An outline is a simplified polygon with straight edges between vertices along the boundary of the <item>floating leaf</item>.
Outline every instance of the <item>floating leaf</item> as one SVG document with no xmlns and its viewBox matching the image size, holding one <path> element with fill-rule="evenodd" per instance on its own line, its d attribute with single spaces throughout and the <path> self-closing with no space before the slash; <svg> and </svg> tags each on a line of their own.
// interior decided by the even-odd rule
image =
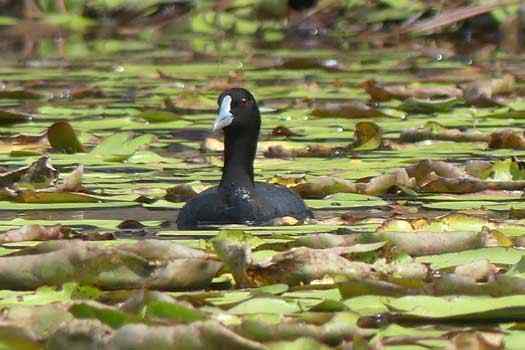
<svg viewBox="0 0 525 350">
<path fill-rule="evenodd" d="M 25 225 L 18 229 L 8 231 L 3 234 L 0 238 L 0 242 L 10 242 L 33 241 L 39 241 L 55 239 L 61 239 L 70 238 L 71 230 L 66 227 L 60 225 L 48 227 L 44 227 L 40 225 L 32 224 L 34 225 Z"/>
<path fill-rule="evenodd" d="M 84 150 L 83 147 L 77 137 L 75 132 L 72 127 L 69 123 L 65 121 L 60 121 L 62 122 L 57 122 L 48 128 L 47 132 L 47 136 L 50 144 L 55 150 L 71 154 L 85 151 Z"/>
<path fill-rule="evenodd" d="M 463 87 L 463 96 L 466 102 L 479 107 L 499 106 L 501 104 L 493 99 L 496 95 L 507 94 L 511 93 L 514 88 L 515 80 L 514 76 L 507 74 L 501 78 L 484 81 L 478 81 L 468 84 Z"/>
<path fill-rule="evenodd" d="M 456 98 L 452 98 L 441 100 L 425 100 L 412 98 L 408 98 L 401 104 L 399 108 L 406 112 L 413 113 L 417 113 L 428 114 L 442 112 L 448 112 L 454 108 L 463 104 L 464 103 Z"/>
<path fill-rule="evenodd" d="M 1 288 L 19 290 L 32 289 L 45 285 L 54 285 L 59 286 L 64 283 L 74 281 L 84 284 L 92 284 L 102 289 L 133 288 L 140 288 L 144 287 L 165 289 L 198 288 L 208 285 L 222 265 L 219 261 L 208 260 L 204 254 L 199 257 L 190 257 L 201 253 L 185 247 L 177 251 L 170 243 L 168 248 L 164 242 L 149 242 L 149 245 L 139 244 L 143 249 L 137 249 L 136 245 L 119 248 L 103 248 L 92 243 L 74 241 L 66 242 L 59 246 L 51 247 L 46 254 L 30 254 L 26 255 L 22 252 L 18 256 L 6 257 L 0 257 L 0 269 L 2 273 L 0 279 Z M 149 262 L 155 259 L 165 262 L 160 266 L 154 266 Z"/>
<path fill-rule="evenodd" d="M 143 135 L 132 139 L 129 133 L 118 133 L 107 138 L 90 152 L 90 155 L 102 158 L 108 161 L 122 162 L 132 156 L 136 151 L 152 142 L 154 138 L 152 135 Z"/>
<path fill-rule="evenodd" d="M 389 86 L 384 85 L 374 80 L 368 80 L 361 83 L 360 85 L 370 96 L 374 101 L 385 102 L 393 99 L 404 100 L 411 98 L 439 98 L 447 97 L 452 98 L 457 97 L 461 97 L 462 91 L 455 87 L 443 86 L 445 87 L 410 87 L 397 85 Z"/>
<path fill-rule="evenodd" d="M 152 123 L 157 123 L 168 122 L 173 121 L 178 119 L 178 115 L 174 113 L 167 111 L 145 111 L 138 114 L 137 117 L 145 120 Z"/>
<path fill-rule="evenodd" d="M 328 103 L 321 105 L 317 106 L 312 110 L 312 115 L 318 117 L 345 118 L 362 118 L 364 119 L 369 118 L 390 117 L 386 114 L 373 107 L 371 107 L 361 102 L 352 101 L 350 102 Z"/>
<path fill-rule="evenodd" d="M 4 110 L 0 110 L 0 125 L 6 125 L 28 121 L 32 119 L 32 116 L 27 114 L 11 111 Z"/>
<path fill-rule="evenodd" d="M 382 144 L 382 136 L 383 132 L 381 128 L 376 124 L 371 122 L 358 122 L 355 127 L 355 140 L 352 146 L 352 150 L 356 151 L 373 150 L 379 148 Z"/>
<path fill-rule="evenodd" d="M 44 97 L 40 94 L 33 91 L 23 89 L 21 90 L 0 90 L 0 99 L 17 99 L 22 100 L 39 99 Z"/>
</svg>

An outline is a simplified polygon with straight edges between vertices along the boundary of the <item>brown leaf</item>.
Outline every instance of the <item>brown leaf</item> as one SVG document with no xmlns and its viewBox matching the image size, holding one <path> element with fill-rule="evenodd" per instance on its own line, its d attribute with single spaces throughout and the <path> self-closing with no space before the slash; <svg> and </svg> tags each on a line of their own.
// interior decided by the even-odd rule
<svg viewBox="0 0 525 350">
<path fill-rule="evenodd" d="M 420 186 L 421 190 L 425 192 L 436 193 L 451 193 L 462 194 L 479 192 L 484 191 L 490 188 L 490 187 L 487 183 L 471 177 L 453 178 L 437 177 L 433 179 Z"/>
<path fill-rule="evenodd" d="M 515 2 L 511 0 L 509 1 L 497 1 L 487 4 L 483 4 L 476 6 L 465 6 L 451 9 L 440 12 L 435 16 L 431 18 L 419 21 L 401 30 L 401 33 L 427 33 L 432 32 L 443 27 L 466 19 L 486 13 Z"/>
<path fill-rule="evenodd" d="M 66 92 L 66 95 L 74 99 L 93 98 L 99 98 L 106 97 L 104 93 L 101 89 L 97 87 L 85 86 L 76 86 Z"/>
<path fill-rule="evenodd" d="M 382 143 L 382 139 L 383 131 L 378 125 L 372 122 L 364 121 L 356 124 L 355 128 L 354 137 L 355 139 L 352 145 L 352 151 L 373 150 L 381 147 Z"/>
<path fill-rule="evenodd" d="M 17 256 L 0 256 L 0 286 L 4 289 L 22 290 L 35 289 L 43 285 L 58 286 L 73 281 L 83 284 L 92 285 L 102 289 L 129 289 L 139 288 L 162 289 L 190 289 L 207 287 L 212 279 L 222 266 L 222 263 L 212 259 L 205 252 L 163 241 L 148 240 L 134 244 L 108 247 L 94 242 L 68 241 L 49 241 L 19 252 Z"/>
<path fill-rule="evenodd" d="M 483 233 L 466 231 L 466 232 L 457 231 L 453 232 L 416 232 L 384 232 L 379 234 L 379 237 L 392 243 L 399 250 L 413 256 L 421 256 L 439 254 L 479 248 L 484 247 L 484 237 Z"/>
<path fill-rule="evenodd" d="M 324 176 L 326 177 L 320 177 L 317 181 L 313 182 L 307 182 L 301 183 L 292 188 L 303 198 L 323 198 L 328 195 L 336 193 L 345 192 L 355 193 L 357 190 L 357 185 L 347 180 L 330 177 Z"/>
<path fill-rule="evenodd" d="M 296 157 L 318 157 L 325 158 L 329 157 L 340 156 L 348 152 L 348 149 L 343 147 L 333 147 L 328 145 L 320 144 L 316 144 L 314 145 L 310 145 L 304 148 L 293 149 L 289 149 L 282 145 L 269 146 L 264 152 L 264 156 L 268 158 L 275 158 L 286 159 Z"/>
<path fill-rule="evenodd" d="M 409 98 L 441 98 L 462 97 L 462 91 L 455 87 L 417 87 L 413 88 L 401 85 L 387 86 L 381 84 L 374 80 L 368 80 L 361 83 L 359 86 L 363 88 L 370 96 L 373 101 L 382 102 L 389 101 L 393 99 L 402 101 Z"/>
<path fill-rule="evenodd" d="M 79 165 L 74 171 L 63 179 L 62 183 L 56 186 L 56 192 L 80 192 L 84 191 L 84 187 L 82 185 L 82 178 L 84 169 L 83 165 Z"/>
<path fill-rule="evenodd" d="M 330 194 L 339 193 L 357 193 L 375 196 L 384 194 L 394 187 L 409 188 L 415 188 L 415 180 L 409 177 L 405 169 L 397 169 L 388 174 L 381 175 L 370 178 L 368 182 L 363 182 L 355 183 L 351 181 L 332 177 L 321 177 L 314 181 L 301 183 L 293 188 L 302 198 L 323 198 Z"/>
<path fill-rule="evenodd" d="M 28 121 L 32 119 L 31 115 L 14 111 L 10 111 L 1 109 L 3 110 L 0 110 L 0 125 L 5 125 L 17 123 L 24 122 Z"/>
<path fill-rule="evenodd" d="M 171 81 L 175 80 L 175 77 L 166 73 L 159 69 L 156 70 L 156 71 L 160 80 L 164 80 Z"/>
<path fill-rule="evenodd" d="M 336 333 L 325 324 L 318 325 L 305 322 L 280 322 L 278 323 L 267 321 L 261 318 L 249 317 L 251 318 L 243 318 L 242 323 L 237 327 L 236 331 L 241 335 L 253 340 L 265 343 L 280 341 L 290 341 L 293 334 L 293 339 L 302 337 L 307 338 L 314 338 L 321 342 L 336 345 L 341 343 L 346 339 L 351 338 L 354 345 L 356 342 L 356 338 L 362 338 L 363 347 L 340 347 L 341 349 L 354 350 L 359 350 L 368 349 L 366 341 L 361 337 L 369 338 L 374 335 L 375 330 L 356 327 L 354 324 L 342 322 L 338 324 Z M 308 348 L 323 350 L 328 349 L 320 344 L 314 347 L 310 346 Z"/>
<path fill-rule="evenodd" d="M 136 230 L 145 228 L 145 225 L 144 225 L 138 221 L 130 219 L 129 219 L 121 222 L 117 227 L 117 228 L 125 230 Z"/>
<path fill-rule="evenodd" d="M 398 169 L 389 174 L 381 175 L 374 177 L 367 183 L 360 183 L 356 184 L 359 193 L 376 196 L 381 195 L 387 193 L 390 189 L 394 187 L 411 188 L 415 188 L 416 183 L 413 179 L 409 177 L 405 169 Z"/>
<path fill-rule="evenodd" d="M 454 347 L 450 350 L 504 350 L 504 333 L 495 333 L 475 331 L 470 332 L 460 332 L 454 336 L 451 340 Z"/>
<path fill-rule="evenodd" d="M 490 136 L 488 147 L 491 149 L 525 149 L 525 138 L 523 132 L 508 129 L 500 131 L 493 132 Z"/>
<path fill-rule="evenodd" d="M 345 254 L 346 248 L 341 248 L 321 249 L 299 248 L 295 248 L 285 252 L 276 254 L 267 262 L 259 264 L 253 264 L 248 266 L 246 273 L 255 285 L 263 285 L 279 283 L 285 283 L 291 285 L 297 285 L 301 283 L 307 283 L 313 280 L 320 279 L 327 275 L 335 275 L 340 274 L 363 278 L 373 273 L 370 265 L 360 262 L 352 262 L 339 255 Z"/>
<path fill-rule="evenodd" d="M 294 132 L 288 128 L 283 126 L 278 126 L 273 129 L 272 130 L 271 135 L 275 137 L 285 137 L 300 136 L 300 134 Z"/>
<path fill-rule="evenodd" d="M 188 201 L 193 198 L 198 194 L 190 185 L 186 184 L 181 184 L 168 189 L 166 194 L 164 198 L 168 201 L 173 202 L 184 202 Z"/>
<path fill-rule="evenodd" d="M 64 239 L 69 238 L 72 232 L 70 228 L 59 225 L 46 227 L 39 225 L 33 224 L 25 225 L 18 229 L 8 231 L 1 236 L 0 237 L 0 242 L 3 243 L 27 241 L 42 241 L 49 240 Z"/>
<path fill-rule="evenodd" d="M 54 183 L 58 176 L 58 172 L 49 162 L 49 158 L 45 156 L 39 159 L 28 166 L 17 169 L 13 171 L 2 174 L 0 174 L 0 187 L 12 187 L 15 183 L 21 186 L 27 186 L 33 188 L 42 188 L 47 187 Z"/>
<path fill-rule="evenodd" d="M 152 349 L 159 349 L 218 350 L 225 349 L 248 350 L 266 350 L 268 347 L 256 342 L 242 337 L 217 321 L 199 321 L 186 325 L 160 326 L 159 325 L 151 326 L 143 324 L 132 324 L 124 326 L 114 331 L 108 342 L 107 349 L 135 349 L 139 350 Z"/>
<path fill-rule="evenodd" d="M 44 143 L 47 144 L 47 137 L 46 132 L 43 132 L 37 135 L 33 135 L 19 134 L 14 136 L 0 137 L 0 141 L 3 142 L 13 144 L 26 145 L 35 144 L 39 144 L 39 145 Z"/>
<path fill-rule="evenodd" d="M 49 190 L 23 190 L 18 193 L 15 199 L 17 202 L 24 203 L 38 203 L 42 204 L 59 203 L 95 203 L 100 202 L 100 198 L 94 197 L 84 193 L 68 192 L 57 192 L 54 188 Z"/>
<path fill-rule="evenodd" d="M 21 100 L 34 99 L 38 99 L 43 98 L 43 95 L 37 93 L 33 91 L 22 89 L 24 90 L 0 90 L 0 99 L 14 99 Z"/>
<path fill-rule="evenodd" d="M 499 79 L 495 79 L 484 81 L 476 81 L 468 84 L 462 87 L 463 93 L 463 97 L 467 103 L 480 107 L 500 106 L 501 104 L 494 99 L 495 96 L 513 92 L 515 81 L 514 76 L 508 74 Z"/>
<path fill-rule="evenodd" d="M 424 127 L 415 129 L 413 128 L 402 132 L 399 138 L 399 142 L 406 142 L 413 143 L 428 140 L 448 141 L 457 142 L 489 142 L 491 135 L 485 134 L 475 130 L 464 131 L 457 129 L 449 129 L 435 122 L 428 122 Z"/>
<path fill-rule="evenodd" d="M 349 101 L 345 102 L 332 102 L 318 105 L 312 110 L 312 115 L 318 117 L 345 118 L 369 118 L 388 117 L 390 116 L 375 108 L 358 101 Z"/>
<path fill-rule="evenodd" d="M 497 270 L 495 265 L 491 264 L 488 259 L 480 259 L 467 264 L 457 266 L 454 271 L 456 275 L 465 277 L 470 279 L 474 282 L 479 282 L 486 281 L 495 274 Z"/>
<path fill-rule="evenodd" d="M 216 152 L 222 152 L 224 149 L 224 143 L 218 139 L 213 137 L 206 137 L 202 143 L 200 148 L 203 151 L 209 152 L 207 151 Z"/>
<path fill-rule="evenodd" d="M 283 217 L 275 218 L 271 220 L 270 225 L 273 226 L 294 226 L 299 224 L 300 223 L 299 220 L 293 217 L 289 216 L 285 216 Z"/>
<path fill-rule="evenodd" d="M 447 178 L 458 178 L 466 176 L 466 172 L 453 164 L 442 161 L 427 160 L 423 160 L 414 165 L 406 168 L 408 175 L 416 179 L 418 185 L 421 186 L 425 185 L 427 182 L 435 180 L 436 176 Z"/>
<path fill-rule="evenodd" d="M 305 174 L 283 175 L 275 174 L 273 177 L 269 182 L 273 183 L 288 187 L 293 187 L 299 184 L 300 183 L 304 183 L 305 181 Z"/>
</svg>

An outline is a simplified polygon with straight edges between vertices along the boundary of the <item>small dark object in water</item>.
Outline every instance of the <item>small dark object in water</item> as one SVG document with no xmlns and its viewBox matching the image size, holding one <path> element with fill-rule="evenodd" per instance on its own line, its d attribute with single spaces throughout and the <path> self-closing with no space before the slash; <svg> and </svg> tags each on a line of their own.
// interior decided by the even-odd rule
<svg viewBox="0 0 525 350">
<path fill-rule="evenodd" d="M 125 230 L 134 230 L 143 229 L 145 226 L 141 223 L 138 221 L 131 219 L 127 219 L 129 220 L 125 220 L 118 225 L 117 228 Z"/>
<path fill-rule="evenodd" d="M 128 219 L 120 223 L 117 227 L 119 230 L 115 232 L 116 237 L 125 237 L 142 238 L 148 236 L 150 233 L 148 229 L 144 225 L 138 221 L 132 219 Z"/>
<path fill-rule="evenodd" d="M 200 225 L 227 224 L 261 224 L 279 217 L 290 216 L 302 220 L 312 216 L 311 212 L 300 197 L 295 193 L 283 186 L 264 183 L 254 182 L 254 171 L 253 166 L 259 134 L 261 121 L 259 110 L 256 102 L 251 93 L 244 89 L 238 88 L 233 88 L 222 93 L 218 99 L 219 111 L 213 129 L 218 130 L 223 129 L 225 142 L 223 175 L 219 186 L 204 191 L 187 203 L 181 210 L 177 219 L 177 226 L 182 229 L 192 229 Z"/>
</svg>

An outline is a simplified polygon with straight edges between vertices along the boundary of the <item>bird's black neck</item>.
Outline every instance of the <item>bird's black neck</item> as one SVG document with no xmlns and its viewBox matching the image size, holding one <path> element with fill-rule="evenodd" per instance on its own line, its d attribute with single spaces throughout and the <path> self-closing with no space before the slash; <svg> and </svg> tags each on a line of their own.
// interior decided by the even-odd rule
<svg viewBox="0 0 525 350">
<path fill-rule="evenodd" d="M 224 189 L 249 188 L 253 188 L 254 184 L 254 169 L 253 164 L 255 157 L 259 133 L 260 125 L 255 125 L 248 130 L 233 129 L 227 128 L 224 129 L 224 167 L 220 187 Z"/>
</svg>

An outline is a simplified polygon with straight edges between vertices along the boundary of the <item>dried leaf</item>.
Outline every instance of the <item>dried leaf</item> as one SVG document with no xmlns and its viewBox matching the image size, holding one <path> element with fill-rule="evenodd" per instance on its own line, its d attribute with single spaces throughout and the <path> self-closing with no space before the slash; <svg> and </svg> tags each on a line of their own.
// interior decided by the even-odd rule
<svg viewBox="0 0 525 350">
<path fill-rule="evenodd" d="M 402 101 L 411 98 L 456 98 L 462 96 L 462 91 L 455 87 L 413 87 L 415 88 L 400 85 L 386 86 L 374 80 L 368 80 L 361 83 L 360 85 L 370 96 L 373 101 L 382 102 L 386 102 L 393 99 Z"/>
<path fill-rule="evenodd" d="M 427 140 L 449 141 L 456 142 L 489 142 L 492 136 L 487 134 L 482 133 L 476 130 L 465 131 L 457 129 L 449 129 L 435 122 L 427 122 L 424 127 L 415 129 L 409 129 L 402 132 L 399 138 L 400 142 L 408 142 L 412 143 Z"/>
<path fill-rule="evenodd" d="M 491 149 L 525 149 L 525 138 L 522 132 L 508 129 L 500 131 L 493 132 L 490 136 L 488 147 Z"/>
<path fill-rule="evenodd" d="M 186 289 L 201 288 L 207 286 L 221 267 L 223 263 L 209 259 L 207 255 L 200 251 L 166 242 L 150 240 L 146 243 L 139 243 L 125 246 L 103 247 L 94 242 L 64 241 L 59 245 L 50 249 L 48 253 L 42 254 L 36 254 L 29 249 L 26 256 L 22 250 L 18 256 L 0 256 L 0 285 L 2 289 L 10 289 L 17 290 L 34 289 L 44 285 L 60 286 L 65 283 L 73 281 L 83 284 L 93 285 L 103 289 L 149 288 L 154 289 Z"/>
<path fill-rule="evenodd" d="M 476 81 L 463 87 L 463 97 L 467 103 L 480 107 L 485 107 L 498 106 L 502 104 L 493 99 L 495 96 L 503 94 L 508 94 L 514 91 L 515 80 L 514 76 L 507 74 L 503 78 L 484 81 Z"/>
<path fill-rule="evenodd" d="M 354 136 L 355 140 L 352 146 L 352 150 L 355 151 L 373 150 L 381 147 L 382 143 L 382 138 L 383 130 L 376 124 L 372 122 L 360 122 L 356 124 L 355 129 Z"/>
<path fill-rule="evenodd" d="M 168 189 L 166 194 L 164 198 L 168 201 L 173 202 L 185 202 L 193 198 L 198 194 L 190 185 L 186 184 L 181 184 L 175 186 Z"/>
<path fill-rule="evenodd" d="M 373 107 L 371 107 L 361 102 L 355 101 L 350 101 L 348 102 L 340 102 L 336 103 L 334 102 L 322 104 L 315 107 L 312 112 L 312 115 L 318 117 L 343 118 L 367 118 L 390 117 L 386 114 Z"/>
<path fill-rule="evenodd" d="M 33 224 L 29 225 L 25 225 L 18 229 L 11 230 L 4 233 L 0 238 L 1 243 L 15 242 L 30 241 L 42 241 L 60 239 L 65 239 L 69 238 L 72 232 L 69 228 L 60 225 L 44 227 L 44 226 Z"/>
<path fill-rule="evenodd" d="M 23 122 L 30 121 L 33 117 L 30 115 L 18 112 L 5 110 L 0 110 L 0 125 L 6 125 Z"/>
</svg>

